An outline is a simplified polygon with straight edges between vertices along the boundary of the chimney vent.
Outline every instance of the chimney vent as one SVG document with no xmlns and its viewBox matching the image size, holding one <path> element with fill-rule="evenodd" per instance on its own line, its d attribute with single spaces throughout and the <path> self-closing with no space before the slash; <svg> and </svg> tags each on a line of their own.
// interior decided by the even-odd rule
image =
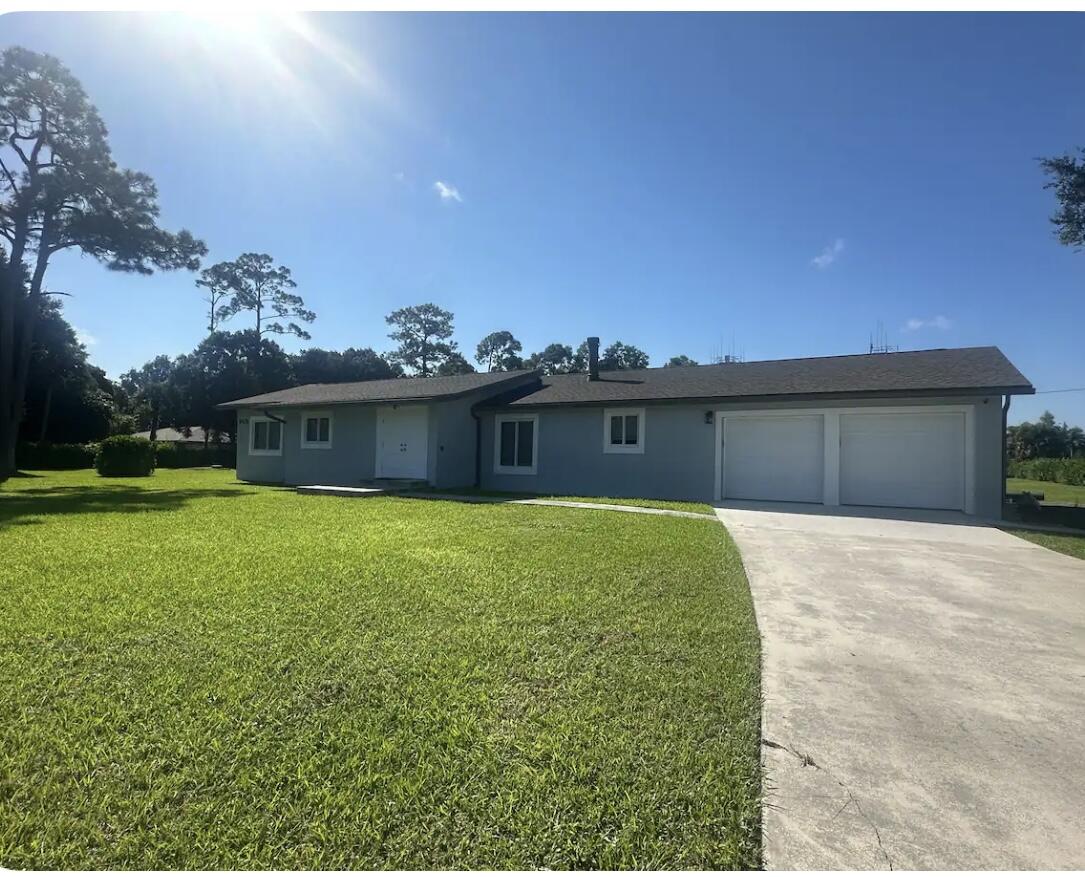
<svg viewBox="0 0 1085 877">
<path fill-rule="evenodd" d="M 599 347 L 600 339 L 597 337 L 587 337 L 588 353 L 588 381 L 599 381 Z"/>
</svg>

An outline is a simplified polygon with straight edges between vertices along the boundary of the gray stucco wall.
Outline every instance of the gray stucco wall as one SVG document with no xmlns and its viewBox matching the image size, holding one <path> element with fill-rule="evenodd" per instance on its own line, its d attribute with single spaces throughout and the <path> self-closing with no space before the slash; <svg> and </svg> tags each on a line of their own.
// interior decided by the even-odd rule
<svg viewBox="0 0 1085 877">
<path fill-rule="evenodd" d="M 471 407 L 478 399 L 469 397 L 430 405 L 430 428 L 429 481 L 437 488 L 465 487 L 473 485 L 475 476 L 475 455 L 476 425 L 471 413 Z"/>
<path fill-rule="evenodd" d="M 541 409 L 514 413 L 538 413 L 537 476 L 494 474 L 495 414 L 486 411 L 482 429 L 482 483 L 486 489 L 560 494 L 685 499 L 712 501 L 713 487 L 715 426 L 704 424 L 704 405 L 645 406 L 644 454 L 607 454 L 603 452 L 603 407 Z"/>
<path fill-rule="evenodd" d="M 274 413 L 285 422 L 281 457 L 249 454 L 249 418 L 262 415 L 260 411 L 246 410 L 239 412 L 237 467 L 238 478 L 244 480 L 296 484 L 328 483 L 349 485 L 374 476 L 375 458 L 375 408 L 361 405 L 342 405 L 308 409 L 286 409 Z M 331 448 L 301 448 L 301 419 L 310 412 L 315 413 L 330 413 L 333 419 Z"/>
<path fill-rule="evenodd" d="M 482 430 L 482 484 L 487 489 L 507 491 L 713 501 L 715 490 L 715 423 L 705 423 L 705 411 L 792 409 L 927 405 L 970 405 L 974 406 L 975 454 L 975 511 L 978 516 L 997 519 L 1001 514 L 1001 398 L 991 397 L 838 400 L 831 402 L 802 402 L 717 405 L 706 403 L 697 405 L 635 404 L 626 407 L 645 407 L 644 454 L 603 454 L 603 407 L 519 409 L 515 413 L 537 413 L 539 420 L 537 475 L 509 475 L 494 473 L 495 413 L 484 411 Z"/>
</svg>

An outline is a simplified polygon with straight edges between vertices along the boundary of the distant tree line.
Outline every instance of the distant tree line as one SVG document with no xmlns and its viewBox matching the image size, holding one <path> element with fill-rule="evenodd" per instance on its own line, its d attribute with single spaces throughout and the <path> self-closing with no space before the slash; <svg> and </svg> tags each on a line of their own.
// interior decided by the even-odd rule
<svg viewBox="0 0 1085 877">
<path fill-rule="evenodd" d="M 1080 427 L 1072 427 L 1065 423 L 1058 424 L 1050 411 L 1046 411 L 1036 422 L 1024 422 L 1018 425 L 1008 427 L 1006 438 L 1009 458 L 1017 461 L 1044 458 L 1072 458 L 1085 456 L 1085 431 Z"/>
</svg>

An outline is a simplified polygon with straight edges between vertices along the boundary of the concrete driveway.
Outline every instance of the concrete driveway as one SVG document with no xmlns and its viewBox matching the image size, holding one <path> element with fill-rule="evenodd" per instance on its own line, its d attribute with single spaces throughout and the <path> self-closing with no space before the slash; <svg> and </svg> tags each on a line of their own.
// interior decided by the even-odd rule
<svg viewBox="0 0 1085 877">
<path fill-rule="evenodd" d="M 765 852 L 767 867 L 793 869 L 1056 869 L 1085 867 L 1085 563 L 1044 549 L 1003 532 L 949 515 L 906 520 L 828 514 L 822 506 L 752 506 L 716 509 L 743 554 L 763 642 L 763 755 L 766 767 Z"/>
</svg>

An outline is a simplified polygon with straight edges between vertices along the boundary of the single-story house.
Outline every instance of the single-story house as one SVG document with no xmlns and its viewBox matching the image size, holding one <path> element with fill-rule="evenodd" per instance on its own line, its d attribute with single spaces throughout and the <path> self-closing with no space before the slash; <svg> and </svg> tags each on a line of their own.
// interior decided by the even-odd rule
<svg viewBox="0 0 1085 877">
<path fill-rule="evenodd" d="M 201 427 L 194 426 L 180 429 L 169 427 L 161 427 L 156 430 L 155 440 L 161 442 L 171 442 L 180 446 L 191 447 L 203 447 L 205 443 L 205 430 Z M 134 436 L 150 439 L 151 435 L 150 431 L 135 432 Z M 214 444 L 215 440 L 211 438 L 209 443 Z M 187 428 L 188 435 L 184 434 Z"/>
<path fill-rule="evenodd" d="M 869 506 L 951 509 L 990 518 L 1000 517 L 1004 490 L 1004 425 L 1011 395 L 1036 392 L 996 346 L 598 372 L 598 339 L 589 339 L 589 373 L 551 376 L 525 371 L 304 386 L 225 403 L 238 414 L 238 478 L 259 482 L 354 485 L 374 479 L 415 479 L 439 488 L 476 486 L 497 491 L 703 500 L 757 500 Z"/>
</svg>

